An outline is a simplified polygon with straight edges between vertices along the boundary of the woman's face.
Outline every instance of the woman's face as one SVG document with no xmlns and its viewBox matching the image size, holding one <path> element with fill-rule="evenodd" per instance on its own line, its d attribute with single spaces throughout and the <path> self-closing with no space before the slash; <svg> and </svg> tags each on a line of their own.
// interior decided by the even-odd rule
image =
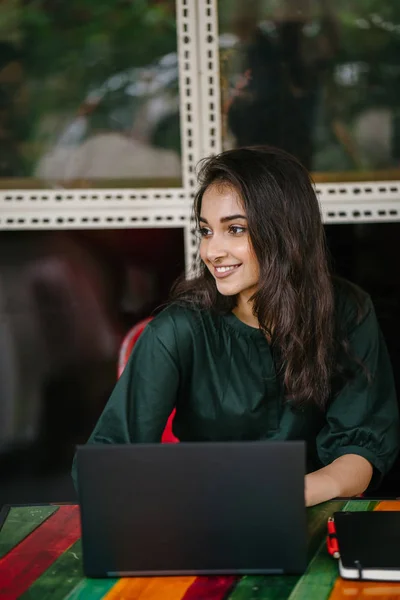
<svg viewBox="0 0 400 600">
<path fill-rule="evenodd" d="M 206 189 L 202 199 L 199 222 L 201 238 L 200 249 L 201 258 L 215 279 L 217 288 L 220 293 L 227 296 L 239 294 L 244 299 L 249 299 L 256 291 L 259 279 L 259 265 L 251 244 L 246 215 L 239 196 L 233 187 L 225 184 L 213 184 Z"/>
</svg>

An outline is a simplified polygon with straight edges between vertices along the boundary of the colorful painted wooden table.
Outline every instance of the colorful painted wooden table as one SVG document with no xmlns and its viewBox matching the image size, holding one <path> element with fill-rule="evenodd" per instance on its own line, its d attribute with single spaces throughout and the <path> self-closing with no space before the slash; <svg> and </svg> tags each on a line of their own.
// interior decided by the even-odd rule
<svg viewBox="0 0 400 600">
<path fill-rule="evenodd" d="M 382 501 L 355 500 L 351 501 L 333 501 L 308 510 L 309 540 L 309 567 L 303 576 L 273 576 L 167 577 L 106 579 L 96 580 L 85 578 L 82 574 L 79 508 L 75 505 L 50 505 L 11 507 L 7 510 L 3 509 L 3 526 L 0 532 L 0 600 L 11 600 L 19 598 L 26 600 L 118 600 L 288 600 L 387 599 L 400 599 L 400 584 L 347 582 L 338 577 L 337 562 L 328 555 L 325 545 L 326 523 L 328 517 L 337 510 L 400 510 L 400 501 Z"/>
</svg>

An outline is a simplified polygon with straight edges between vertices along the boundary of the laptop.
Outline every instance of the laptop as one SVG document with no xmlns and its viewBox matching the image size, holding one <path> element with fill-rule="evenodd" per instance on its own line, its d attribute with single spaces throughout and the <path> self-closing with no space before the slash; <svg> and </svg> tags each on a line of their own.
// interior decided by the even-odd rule
<svg viewBox="0 0 400 600">
<path fill-rule="evenodd" d="M 306 514 L 304 498 L 305 443 L 300 441 L 283 442 L 259 441 L 253 442 L 215 442 L 164 444 L 107 445 L 86 445 L 77 447 L 77 469 L 82 528 L 83 564 L 85 575 L 91 577 L 208 574 L 296 574 L 304 572 L 306 565 Z"/>
</svg>

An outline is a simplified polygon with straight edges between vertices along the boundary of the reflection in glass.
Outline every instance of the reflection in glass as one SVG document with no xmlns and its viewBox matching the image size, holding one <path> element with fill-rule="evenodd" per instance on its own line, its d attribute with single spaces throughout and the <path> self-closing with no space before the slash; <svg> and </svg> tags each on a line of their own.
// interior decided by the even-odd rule
<svg viewBox="0 0 400 600">
<path fill-rule="evenodd" d="M 133 0 L 71 0 L 64 2 L 57 0 L 39 2 L 16 0 L 7 0 L 0 7 L 0 187 L 97 186 L 181 186 L 178 67 L 175 4 L 174 0 L 148 0 L 144 2 Z"/>
<path fill-rule="evenodd" d="M 280 147 L 296 155 L 308 169 L 316 171 L 319 180 L 400 178 L 400 4 L 389 0 L 366 0 L 359 2 L 343 0 L 251 0 L 245 3 L 238 0 L 219 0 L 219 40 L 221 68 L 223 145 L 225 149 L 237 146 L 265 143 Z"/>
</svg>

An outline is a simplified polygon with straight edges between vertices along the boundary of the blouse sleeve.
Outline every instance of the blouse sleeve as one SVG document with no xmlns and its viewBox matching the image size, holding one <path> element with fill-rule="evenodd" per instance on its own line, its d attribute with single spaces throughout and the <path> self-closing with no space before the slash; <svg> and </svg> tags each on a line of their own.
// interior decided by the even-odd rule
<svg viewBox="0 0 400 600">
<path fill-rule="evenodd" d="M 126 366 L 111 395 L 111 396 L 90 437 L 88 443 L 108 443 L 112 444 L 145 442 L 147 443 L 160 442 L 163 431 L 170 414 L 175 406 L 179 380 L 179 371 L 169 343 L 169 348 L 150 324 L 145 329 L 134 348 Z"/>
<path fill-rule="evenodd" d="M 174 350 L 175 345 L 172 331 L 167 335 L 160 334 L 150 323 L 141 335 L 133 350 L 126 366 L 113 391 L 87 443 L 100 444 L 147 443 L 160 442 L 163 431 L 169 417 L 176 403 L 179 380 L 179 371 Z M 72 467 L 72 478 L 77 489 L 76 460 L 75 455 Z"/>
<path fill-rule="evenodd" d="M 386 474 L 394 462 L 398 453 L 400 440 L 398 407 L 392 370 L 386 346 L 378 324 L 371 300 L 368 297 L 366 314 L 361 322 L 348 333 L 351 352 L 364 367 L 357 365 L 355 376 L 342 390 L 327 409 L 326 424 L 317 436 L 317 449 L 320 460 L 325 466 L 344 454 L 357 454 L 368 460 L 374 468 L 373 486 L 377 484 L 382 475 Z M 369 379 L 365 371 L 369 372 Z"/>
</svg>

